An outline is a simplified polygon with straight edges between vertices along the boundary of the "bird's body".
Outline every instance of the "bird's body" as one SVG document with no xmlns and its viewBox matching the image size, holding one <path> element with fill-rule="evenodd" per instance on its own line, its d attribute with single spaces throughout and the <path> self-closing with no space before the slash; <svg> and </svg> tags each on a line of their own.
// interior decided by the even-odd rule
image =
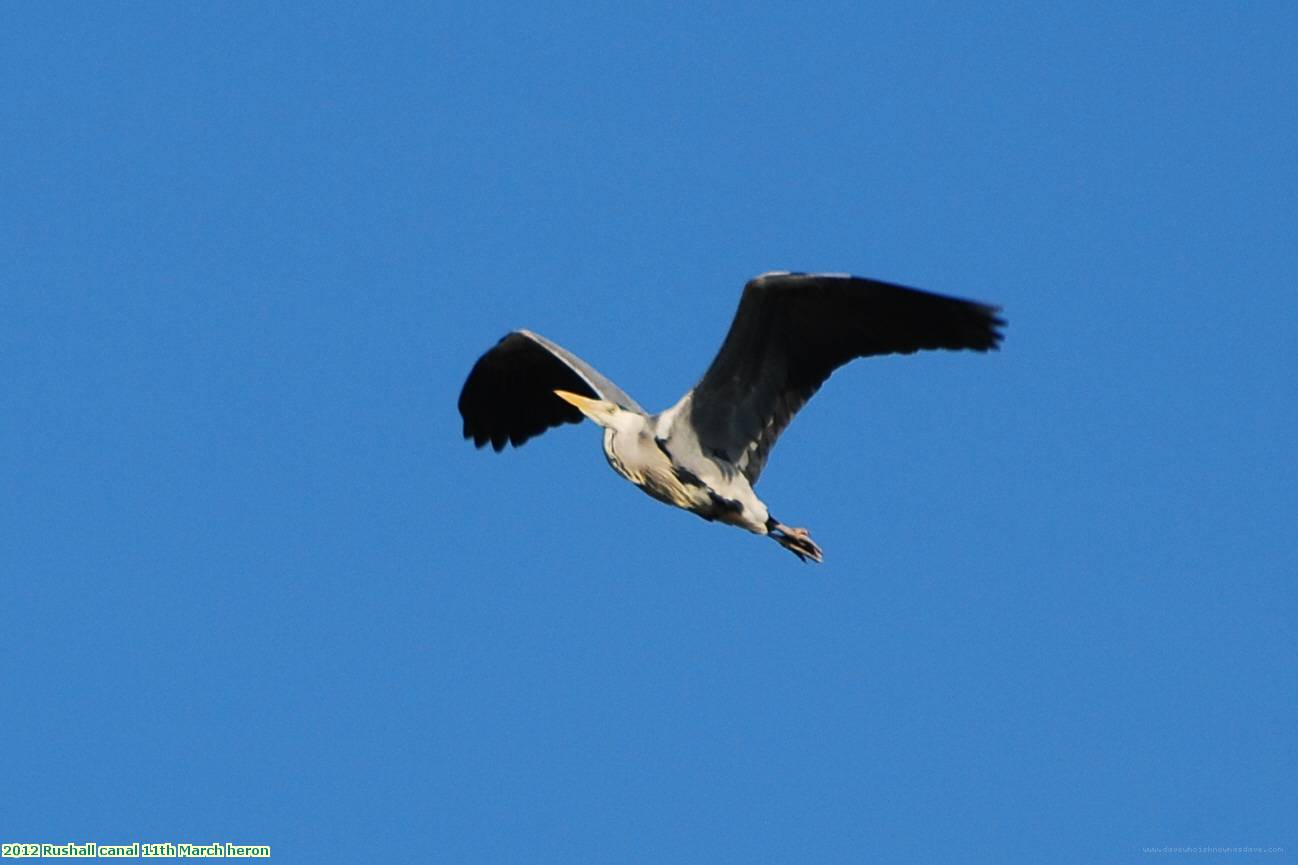
<svg viewBox="0 0 1298 865">
<path fill-rule="evenodd" d="M 689 395 L 674 407 L 645 419 L 644 423 L 628 422 L 626 431 L 612 427 L 604 429 L 604 451 L 613 469 L 655 498 L 703 517 L 763 533 L 768 514 L 765 506 L 757 497 L 746 477 L 728 462 L 705 455 L 690 425 L 675 422 L 688 414 L 689 400 Z M 630 419 L 638 416 L 619 412 Z"/>
<path fill-rule="evenodd" d="M 517 446 L 548 428 L 587 417 L 604 428 L 603 449 L 612 468 L 654 498 L 697 515 L 772 537 L 800 558 L 821 561 L 822 552 L 805 531 L 775 521 L 753 489 L 771 447 L 797 410 L 811 397 L 833 370 L 855 357 L 938 348 L 985 351 L 998 346 L 1001 324 L 994 307 L 852 276 L 781 273 L 765 274 L 749 282 L 723 346 L 698 385 L 667 410 L 651 415 L 589 365 L 561 347 L 530 331 L 513 331 L 480 358 L 467 379 L 459 401 L 465 437 L 501 451 L 507 441 Z"/>
</svg>

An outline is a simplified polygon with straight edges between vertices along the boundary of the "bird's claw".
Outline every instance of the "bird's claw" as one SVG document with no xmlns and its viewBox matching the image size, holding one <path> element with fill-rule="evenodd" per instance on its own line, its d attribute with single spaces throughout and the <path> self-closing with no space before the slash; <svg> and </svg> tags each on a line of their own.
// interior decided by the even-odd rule
<svg viewBox="0 0 1298 865">
<path fill-rule="evenodd" d="M 770 534 L 781 545 L 795 554 L 802 561 L 810 560 L 819 563 L 823 562 L 823 552 L 817 544 L 811 540 L 807 529 L 790 527 L 777 523 Z"/>
</svg>

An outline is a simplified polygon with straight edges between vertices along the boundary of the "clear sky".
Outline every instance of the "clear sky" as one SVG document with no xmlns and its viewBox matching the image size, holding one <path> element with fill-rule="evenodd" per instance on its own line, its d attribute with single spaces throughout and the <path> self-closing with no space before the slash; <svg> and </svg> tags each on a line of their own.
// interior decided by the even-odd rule
<svg viewBox="0 0 1298 865">
<path fill-rule="evenodd" d="M 906 4 L 782 4 L 9 4 L 0 30 L 0 483 L 0 779 L 0 841 L 265 842 L 283 862 L 606 863 L 1145 862 L 1145 846 L 1247 846 L 1298 851 L 1298 47 L 1293 3 Z M 1001 304 L 1010 325 L 1002 352 L 869 359 L 836 373 L 781 440 L 757 489 L 782 521 L 810 527 L 827 561 L 806 566 L 772 543 L 653 503 L 607 469 L 593 425 L 566 427 L 499 456 L 464 443 L 454 402 L 473 360 L 512 327 L 530 327 L 570 347 L 656 411 L 694 384 L 720 342 L 745 279 L 767 269 L 847 271 Z"/>
</svg>

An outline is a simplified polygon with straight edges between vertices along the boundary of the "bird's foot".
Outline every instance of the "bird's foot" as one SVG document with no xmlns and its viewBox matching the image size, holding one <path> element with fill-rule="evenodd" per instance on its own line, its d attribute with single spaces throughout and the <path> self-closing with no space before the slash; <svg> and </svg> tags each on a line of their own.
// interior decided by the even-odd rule
<svg viewBox="0 0 1298 865">
<path fill-rule="evenodd" d="M 810 539 L 808 530 L 804 528 L 793 528 L 771 520 L 768 524 L 768 534 L 782 546 L 795 554 L 800 560 L 805 561 L 809 559 L 818 563 L 823 562 L 823 553 L 819 546 Z"/>
</svg>

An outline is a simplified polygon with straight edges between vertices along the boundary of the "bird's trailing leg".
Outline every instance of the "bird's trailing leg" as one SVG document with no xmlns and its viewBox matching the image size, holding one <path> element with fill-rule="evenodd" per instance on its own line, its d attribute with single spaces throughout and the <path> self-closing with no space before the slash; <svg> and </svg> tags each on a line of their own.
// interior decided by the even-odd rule
<svg viewBox="0 0 1298 865">
<path fill-rule="evenodd" d="M 805 561 L 809 559 L 818 563 L 823 562 L 823 554 L 819 546 L 811 540 L 807 528 L 793 528 L 780 523 L 772 518 L 768 518 L 766 525 L 768 535 L 775 540 L 782 546 L 797 555 L 800 560 Z"/>
</svg>

